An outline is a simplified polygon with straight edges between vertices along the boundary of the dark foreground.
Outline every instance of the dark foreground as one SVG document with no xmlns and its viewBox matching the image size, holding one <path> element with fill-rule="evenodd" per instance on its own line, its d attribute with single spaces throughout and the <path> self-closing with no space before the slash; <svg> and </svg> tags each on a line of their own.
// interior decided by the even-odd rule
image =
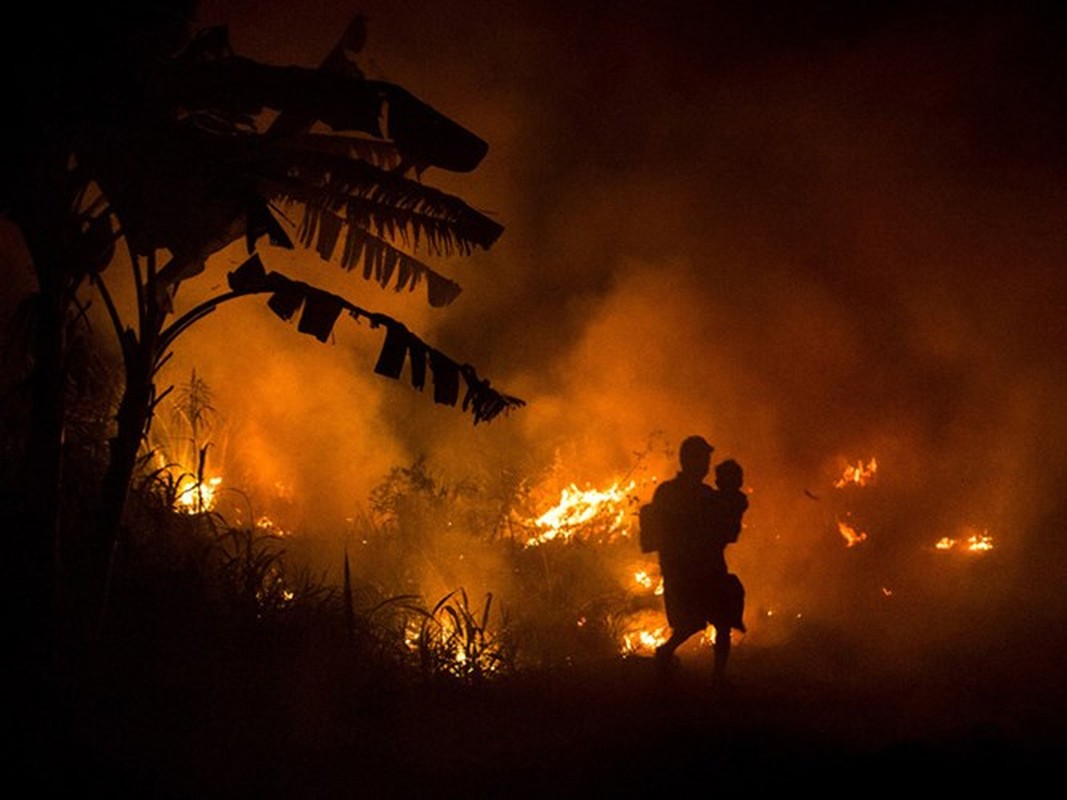
<svg viewBox="0 0 1067 800">
<path fill-rule="evenodd" d="M 988 647 L 944 650 L 897 667 L 821 640 L 805 647 L 746 645 L 735 648 L 730 684 L 712 685 L 706 653 L 682 649 L 683 665 L 668 681 L 657 675 L 648 659 L 630 658 L 478 687 L 402 686 L 381 676 L 371 680 L 333 651 L 268 666 L 251 658 L 195 666 L 176 656 L 153 673 L 106 667 L 68 703 L 43 752 L 22 760 L 34 796 L 93 795 L 175 798 L 475 798 L 480 797 L 709 796 L 723 789 L 739 792 L 814 790 L 838 796 L 875 791 L 1027 789 L 1057 778 L 1067 762 L 1067 690 L 1060 679 L 1063 647 L 1045 639 L 1031 649 Z"/>
</svg>

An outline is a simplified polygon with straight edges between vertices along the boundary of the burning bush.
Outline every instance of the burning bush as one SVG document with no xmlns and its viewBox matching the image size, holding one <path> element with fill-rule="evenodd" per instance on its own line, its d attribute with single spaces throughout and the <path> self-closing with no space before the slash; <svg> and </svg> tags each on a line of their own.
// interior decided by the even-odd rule
<svg viewBox="0 0 1067 800">
<path fill-rule="evenodd" d="M 568 484 L 562 490 L 550 479 L 538 483 L 508 477 L 502 486 L 467 478 L 451 484 L 434 475 L 425 461 L 419 459 L 410 467 L 394 469 L 371 494 L 371 511 L 352 523 L 357 542 L 353 565 L 363 581 L 380 585 L 381 594 L 443 599 L 413 622 L 410 645 L 422 655 L 422 667 L 468 677 L 471 670 L 495 673 L 506 660 L 508 667 L 559 667 L 585 660 L 644 652 L 661 639 L 664 626 L 658 593 L 659 580 L 656 562 L 640 553 L 632 529 L 637 501 L 635 481 L 617 481 L 603 489 Z M 486 596 L 486 608 L 478 613 L 470 607 L 469 596 Z M 492 642 L 490 662 L 474 663 L 471 650 L 483 654 Z M 500 609 L 499 620 L 490 618 L 490 599 Z"/>
<path fill-rule="evenodd" d="M 508 637 L 509 632 L 506 615 L 495 632 L 489 628 L 492 595 L 487 595 L 484 605 L 480 611 L 472 606 L 465 590 L 461 589 L 444 596 L 429 612 L 416 607 L 418 615 L 409 630 L 408 644 L 417 654 L 421 672 L 431 678 L 446 676 L 469 684 L 511 672 L 514 664 Z"/>
</svg>

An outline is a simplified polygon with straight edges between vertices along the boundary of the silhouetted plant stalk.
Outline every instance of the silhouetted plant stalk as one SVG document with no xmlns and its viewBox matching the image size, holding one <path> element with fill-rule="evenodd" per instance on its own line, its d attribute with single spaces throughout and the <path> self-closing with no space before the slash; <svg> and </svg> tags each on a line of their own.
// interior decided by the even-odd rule
<svg viewBox="0 0 1067 800">
<path fill-rule="evenodd" d="M 208 460 L 210 452 L 218 452 L 218 439 L 220 432 L 217 428 L 216 411 L 212 403 L 212 392 L 207 383 L 193 368 L 188 380 L 180 385 L 170 396 L 174 398 L 169 415 L 156 414 L 149 438 L 152 444 L 153 466 L 173 474 L 177 484 L 174 507 L 184 513 L 198 514 L 216 509 L 219 498 L 221 479 L 217 475 L 209 477 Z"/>
<path fill-rule="evenodd" d="M 147 434 L 152 414 L 161 397 L 157 396 L 154 378 L 167 354 L 158 347 L 167 312 L 159 303 L 155 254 L 150 254 L 142 261 L 131 248 L 130 255 L 136 293 L 137 328 L 125 325 L 101 274 L 94 275 L 94 282 L 103 300 L 121 348 L 125 377 L 123 394 L 116 415 L 116 432 L 109 442 L 110 458 L 103 478 L 98 522 L 86 554 L 88 589 L 88 608 L 95 610 L 98 636 L 106 614 L 109 584 L 112 578 L 122 518 L 142 442 Z"/>
<path fill-rule="evenodd" d="M 413 645 L 419 657 L 420 669 L 425 676 L 434 678 L 445 676 L 469 683 L 474 683 L 506 674 L 513 669 L 512 655 L 507 638 L 507 620 L 504 616 L 496 632 L 489 629 L 489 620 L 493 596 L 487 593 L 482 609 L 472 608 L 466 590 L 460 589 L 443 596 L 430 611 L 413 606 L 419 617 L 413 639 Z"/>
<path fill-rule="evenodd" d="M 285 550 L 278 535 L 252 527 L 228 527 L 222 531 L 219 540 L 222 556 L 221 571 L 227 585 L 232 591 L 236 609 L 249 620 L 261 620 L 266 616 L 279 612 L 294 600 L 295 594 L 287 584 L 285 570 Z"/>
</svg>

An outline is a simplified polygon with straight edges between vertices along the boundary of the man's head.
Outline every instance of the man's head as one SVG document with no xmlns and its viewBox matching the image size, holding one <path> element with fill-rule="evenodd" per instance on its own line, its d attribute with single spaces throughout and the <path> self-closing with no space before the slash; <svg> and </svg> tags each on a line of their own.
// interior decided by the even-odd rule
<svg viewBox="0 0 1067 800">
<path fill-rule="evenodd" d="M 702 437 L 694 435 L 686 438 L 681 444 L 679 452 L 680 462 L 683 473 L 696 476 L 703 477 L 709 472 L 711 454 L 714 448 Z"/>
</svg>

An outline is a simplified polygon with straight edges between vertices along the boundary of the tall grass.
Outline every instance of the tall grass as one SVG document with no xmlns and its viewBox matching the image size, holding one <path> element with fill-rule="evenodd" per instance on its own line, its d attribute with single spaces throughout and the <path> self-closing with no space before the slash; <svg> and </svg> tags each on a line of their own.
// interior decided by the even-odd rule
<svg viewBox="0 0 1067 800">
<path fill-rule="evenodd" d="M 395 468 L 373 492 L 370 511 L 355 520 L 356 556 L 352 567 L 364 580 L 380 585 L 384 594 L 411 594 L 421 599 L 421 617 L 414 641 L 420 655 L 419 669 L 462 680 L 481 679 L 496 671 L 566 667 L 584 661 L 622 656 L 624 635 L 637 617 L 659 607 L 659 598 L 635 585 L 633 576 L 639 567 L 648 565 L 632 537 L 617 532 L 617 506 L 586 520 L 564 537 L 529 547 L 538 532 L 532 522 L 557 498 L 559 486 L 541 492 L 531 488 L 533 481 L 511 481 L 511 496 L 502 499 L 498 485 L 468 478 L 450 484 L 436 475 L 425 460 L 419 460 L 407 468 Z M 509 612 L 491 620 L 488 609 L 495 604 Z M 501 647 L 485 660 L 471 657 L 486 654 L 490 641 Z M 472 608 L 470 597 L 485 596 L 485 608 Z"/>
<path fill-rule="evenodd" d="M 460 589 L 443 596 L 429 611 L 414 606 L 420 618 L 413 636 L 421 674 L 432 679 L 444 677 L 454 678 L 464 683 L 476 683 L 510 673 L 515 668 L 506 615 L 502 616 L 501 624 L 494 630 L 489 626 L 493 595 L 487 595 L 481 610 L 472 606 L 466 590 Z"/>
<path fill-rule="evenodd" d="M 658 611 L 659 598 L 635 590 L 632 575 L 643 559 L 634 539 L 618 531 L 618 507 L 586 520 L 562 538 L 529 546 L 537 536 L 534 520 L 557 500 L 564 475 L 521 476 L 513 473 L 445 480 L 424 458 L 392 469 L 369 494 L 367 510 L 357 515 L 339 538 L 337 560 L 316 570 L 298 554 L 303 541 L 300 532 L 282 535 L 273 527 L 232 522 L 207 503 L 179 503 L 190 488 L 204 485 L 209 447 L 222 432 L 217 426 L 209 388 L 195 373 L 175 396 L 179 407 L 144 457 L 127 514 L 128 536 L 118 564 L 115 608 L 125 605 L 125 624 L 151 627 L 151 637 L 196 636 L 199 641 L 293 643 L 299 631 L 314 631 L 320 641 L 331 641 L 363 669 L 405 672 L 420 680 L 477 683 L 527 670 L 564 668 L 587 661 L 622 656 L 625 633 L 644 615 Z M 248 497 L 248 520 L 258 519 Z"/>
</svg>

